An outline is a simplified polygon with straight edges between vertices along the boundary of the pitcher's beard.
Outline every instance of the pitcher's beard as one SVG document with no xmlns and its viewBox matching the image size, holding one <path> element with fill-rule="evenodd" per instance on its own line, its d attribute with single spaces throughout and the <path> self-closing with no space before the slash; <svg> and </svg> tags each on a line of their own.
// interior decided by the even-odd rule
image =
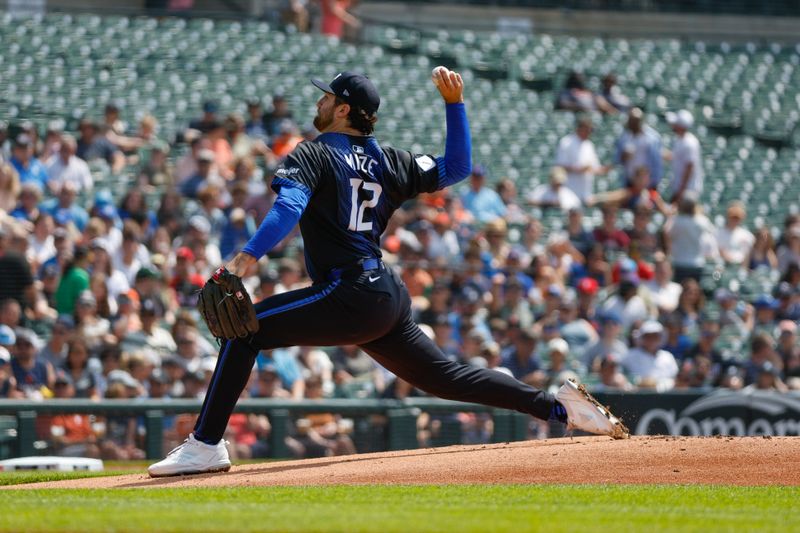
<svg viewBox="0 0 800 533">
<path fill-rule="evenodd" d="M 333 121 L 333 117 L 329 115 L 330 116 L 323 116 L 318 113 L 316 117 L 314 118 L 313 123 L 314 126 L 318 131 L 323 132 Z"/>
</svg>

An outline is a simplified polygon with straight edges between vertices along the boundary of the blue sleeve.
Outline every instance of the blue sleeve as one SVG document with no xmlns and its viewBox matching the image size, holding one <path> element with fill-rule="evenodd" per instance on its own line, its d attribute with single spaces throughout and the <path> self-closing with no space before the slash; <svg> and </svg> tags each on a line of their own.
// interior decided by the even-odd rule
<svg viewBox="0 0 800 533">
<path fill-rule="evenodd" d="M 280 187 L 278 196 L 272 208 L 266 216 L 257 231 L 244 247 L 242 251 L 258 259 L 268 252 L 277 244 L 286 237 L 299 220 L 309 201 L 309 196 L 305 188 L 293 186 L 285 183 Z"/>
<path fill-rule="evenodd" d="M 439 189 L 458 183 L 470 175 L 472 167 L 472 152 L 470 131 L 464 103 L 454 103 L 446 105 L 446 124 L 447 128 L 444 157 L 436 158 L 439 171 Z"/>
</svg>

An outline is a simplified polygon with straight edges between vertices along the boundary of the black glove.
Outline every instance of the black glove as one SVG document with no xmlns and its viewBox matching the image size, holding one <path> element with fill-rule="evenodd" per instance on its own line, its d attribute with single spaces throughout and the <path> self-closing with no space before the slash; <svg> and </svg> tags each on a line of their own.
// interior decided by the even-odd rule
<svg viewBox="0 0 800 533">
<path fill-rule="evenodd" d="M 234 275 L 224 267 L 220 267 L 206 283 L 201 290 L 198 299 L 198 309 L 212 334 L 216 337 L 230 340 L 247 337 L 259 331 L 259 323 L 250 297 L 239 276 Z"/>
</svg>

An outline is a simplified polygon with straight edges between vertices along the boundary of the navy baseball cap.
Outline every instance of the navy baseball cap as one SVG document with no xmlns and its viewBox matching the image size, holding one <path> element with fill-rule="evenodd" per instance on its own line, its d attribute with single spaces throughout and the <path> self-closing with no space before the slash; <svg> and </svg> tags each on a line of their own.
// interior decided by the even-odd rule
<svg viewBox="0 0 800 533">
<path fill-rule="evenodd" d="M 380 104 L 380 98 L 377 90 L 373 84 L 365 75 L 345 71 L 340 73 L 328 84 L 316 79 L 311 80 L 315 86 L 325 92 L 333 94 L 352 106 L 359 108 L 370 114 L 377 112 Z"/>
</svg>

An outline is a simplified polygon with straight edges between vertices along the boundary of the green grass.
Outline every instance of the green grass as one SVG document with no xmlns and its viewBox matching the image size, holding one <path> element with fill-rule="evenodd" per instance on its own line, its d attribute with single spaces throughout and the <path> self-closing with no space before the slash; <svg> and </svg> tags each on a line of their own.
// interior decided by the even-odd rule
<svg viewBox="0 0 800 533">
<path fill-rule="evenodd" d="M 91 477 L 99 477 L 141 473 L 144 469 L 118 469 L 101 471 L 78 471 L 70 472 L 39 470 L 23 471 L 0 472 L 0 486 L 8 485 L 27 484 L 40 482 L 53 481 Z"/>
<path fill-rule="evenodd" d="M 800 514 L 797 510 L 800 493 L 799 487 L 654 486 L 472 485 L 444 485 L 440 486 L 356 486 L 198 489 L 30 490 L 4 492 L 0 498 L 0 531 L 184 531 L 195 529 L 204 531 L 347 532 L 461 532 L 594 531 L 712 531 L 735 530 L 790 531 L 800 529 Z"/>
</svg>

